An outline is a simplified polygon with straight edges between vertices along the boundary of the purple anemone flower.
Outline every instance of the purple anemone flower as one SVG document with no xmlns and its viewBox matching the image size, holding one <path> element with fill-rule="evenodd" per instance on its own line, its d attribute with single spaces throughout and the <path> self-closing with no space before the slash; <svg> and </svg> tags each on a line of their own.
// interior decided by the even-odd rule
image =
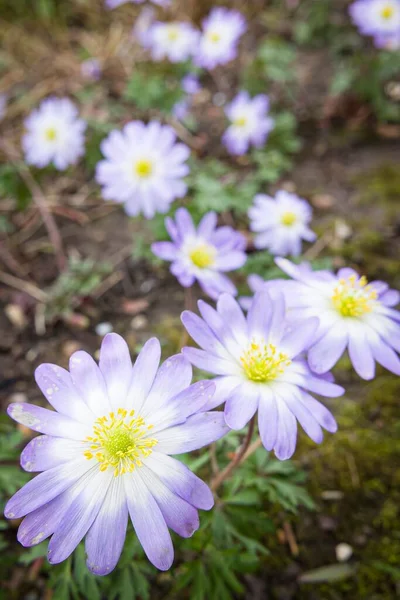
<svg viewBox="0 0 400 600">
<path fill-rule="evenodd" d="M 222 294 L 217 303 L 217 310 L 200 300 L 198 304 L 202 318 L 189 311 L 182 313 L 182 322 L 191 336 L 201 349 L 186 347 L 182 351 L 193 365 L 215 375 L 216 393 L 207 408 L 226 402 L 224 411 L 226 423 L 233 429 L 242 429 L 258 411 L 258 425 L 262 442 L 267 450 L 274 450 L 277 457 L 282 460 L 290 458 L 295 451 L 297 435 L 297 419 L 311 440 L 319 444 L 323 438 L 322 427 L 331 432 L 336 432 L 337 426 L 332 414 L 308 392 L 312 392 L 329 397 L 341 396 L 345 390 L 332 382 L 330 376 L 320 377 L 312 373 L 302 355 L 313 339 L 318 325 L 318 319 L 314 317 L 292 324 L 285 319 L 285 297 L 277 290 L 264 291 L 256 293 L 246 318 L 233 296 Z"/>
<path fill-rule="evenodd" d="M 374 36 L 378 45 L 383 44 L 386 37 L 389 40 L 395 40 L 400 38 L 400 0 L 356 0 L 349 8 L 350 15 L 354 23 L 362 34 Z"/>
<path fill-rule="evenodd" d="M 308 202 L 294 194 L 281 189 L 276 193 L 275 198 L 262 194 L 256 195 L 253 202 L 253 206 L 249 209 L 248 213 L 250 220 L 250 228 L 257 234 L 254 241 L 255 247 L 260 249 L 267 248 L 272 254 L 282 256 L 289 255 L 298 256 L 301 252 L 302 239 L 310 242 L 315 241 L 317 236 L 308 226 L 312 218 L 312 209 Z"/>
<path fill-rule="evenodd" d="M 320 374 L 327 372 L 336 364 L 346 349 L 354 368 L 361 378 L 368 380 L 375 376 L 375 361 L 394 373 L 400 376 L 400 360 L 396 353 L 400 351 L 400 312 L 392 308 L 400 301 L 400 292 L 389 289 L 389 285 L 382 281 L 373 281 L 369 283 L 366 278 L 350 268 L 340 268 L 337 274 L 324 270 L 312 272 L 302 269 L 285 259 L 276 259 L 277 266 L 298 282 L 296 293 L 292 294 L 290 305 L 290 314 L 292 319 L 304 319 L 314 315 L 318 316 L 319 324 L 308 354 L 308 363 L 312 370 Z"/>
<path fill-rule="evenodd" d="M 186 94 L 191 95 L 196 94 L 201 88 L 200 80 L 197 76 L 192 74 L 187 74 L 189 75 L 184 76 L 181 81 L 181 85 L 183 90 Z"/>
<path fill-rule="evenodd" d="M 224 273 L 242 267 L 246 261 L 246 241 L 243 235 L 227 226 L 217 228 L 217 215 L 213 212 L 207 213 L 202 219 L 196 229 L 189 212 L 185 208 L 181 208 L 176 211 L 175 222 L 170 218 L 166 218 L 165 225 L 173 242 L 157 242 L 152 245 L 152 250 L 154 254 L 164 260 L 172 261 L 171 273 L 176 276 L 180 284 L 185 287 L 190 287 L 197 280 L 204 292 L 213 299 L 217 299 L 221 293 L 225 292 L 236 295 L 237 291 L 233 284 Z"/>
<path fill-rule="evenodd" d="M 230 153 L 236 155 L 242 155 L 246 153 L 251 145 L 257 148 L 261 148 L 265 143 L 270 132 L 274 126 L 274 120 L 268 116 L 269 104 L 269 97 L 263 94 L 259 94 L 253 98 L 245 91 L 241 91 L 226 108 L 225 112 L 230 122 L 230 125 L 224 134 L 222 140 L 224 144 Z"/>
<path fill-rule="evenodd" d="M 183 179 L 189 172 L 186 162 L 191 152 L 186 145 L 176 142 L 176 134 L 173 128 L 155 121 L 146 124 L 140 121 L 134 121 L 125 125 L 122 131 L 113 130 L 101 144 L 101 149 L 106 158 L 97 164 L 96 173 L 96 180 L 103 186 L 102 193 L 105 200 L 124 203 L 127 214 L 136 217 L 140 212 L 147 218 L 152 218 L 156 212 L 166 213 L 174 199 L 185 197 L 187 186 Z"/>
<path fill-rule="evenodd" d="M 112 333 L 105 336 L 101 347 L 99 367 L 87 352 L 78 351 L 70 357 L 70 372 L 54 364 L 42 364 L 35 372 L 36 382 L 55 411 L 26 403 L 11 403 L 7 412 L 16 421 L 42 434 L 31 441 L 22 452 L 21 465 L 28 472 L 41 472 L 15 494 L 6 505 L 5 514 L 10 520 L 25 517 L 18 530 L 18 538 L 23 546 L 33 546 L 52 535 L 48 548 L 48 558 L 51 564 L 59 563 L 69 556 L 84 537 L 88 569 L 98 575 L 106 575 L 115 568 L 123 548 L 129 515 L 138 538 L 149 560 L 159 569 L 167 570 L 173 562 L 173 547 L 168 527 L 183 537 L 190 537 L 199 525 L 197 509 L 210 509 L 214 503 L 210 489 L 184 465 L 171 456 L 200 448 L 218 439 L 228 431 L 221 413 L 203 412 L 204 404 L 210 402 L 214 386 L 213 382 L 201 382 L 191 385 L 192 371 L 189 362 L 181 355 L 171 357 L 159 368 L 161 349 L 156 337 L 146 343 L 132 367 L 128 346 L 119 335 Z"/>
<path fill-rule="evenodd" d="M 237 46 L 240 38 L 246 30 L 246 20 L 240 12 L 222 7 L 214 7 L 208 16 L 203 21 L 203 30 L 200 39 L 197 53 L 195 57 L 195 62 L 198 66 L 210 69 L 214 69 L 218 65 L 226 64 L 235 58 L 237 54 Z"/>
</svg>

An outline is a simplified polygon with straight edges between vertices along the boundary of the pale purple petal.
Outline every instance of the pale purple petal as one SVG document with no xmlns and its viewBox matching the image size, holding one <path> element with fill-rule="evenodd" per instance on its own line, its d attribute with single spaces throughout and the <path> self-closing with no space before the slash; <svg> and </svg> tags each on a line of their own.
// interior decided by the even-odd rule
<svg viewBox="0 0 400 600">
<path fill-rule="evenodd" d="M 346 348 L 348 341 L 348 337 L 346 331 L 335 325 L 315 344 L 310 349 L 308 355 L 308 360 L 310 368 L 318 374 L 328 371 L 333 367 L 340 358 Z"/>
<path fill-rule="evenodd" d="M 228 426 L 232 429 L 238 430 L 243 428 L 250 420 L 254 415 L 258 407 L 260 391 L 256 386 L 252 386 L 245 383 L 235 388 L 227 399 L 224 411 L 225 419 Z"/>
<path fill-rule="evenodd" d="M 75 459 L 81 457 L 83 450 L 82 443 L 68 439 L 54 437 L 45 435 L 41 435 L 32 439 L 22 451 L 20 460 L 22 468 L 29 472 L 33 472 L 44 471 Z"/>
<path fill-rule="evenodd" d="M 291 358 L 295 357 L 302 351 L 307 349 L 311 343 L 315 340 L 315 335 L 319 325 L 319 319 L 315 317 L 312 317 L 300 323 L 295 323 L 292 328 L 291 331 L 284 336 L 281 343 L 283 351 Z"/>
<path fill-rule="evenodd" d="M 132 371 L 132 377 L 127 396 L 126 406 L 133 406 L 135 410 L 140 411 L 152 387 L 158 371 L 161 355 L 161 347 L 158 338 L 151 338 L 145 343 L 138 356 L 134 364 Z"/>
<path fill-rule="evenodd" d="M 54 407 L 57 412 L 66 416 L 89 424 L 93 422 L 94 415 L 85 404 L 84 400 L 79 394 L 73 383 L 70 373 L 64 369 L 53 364 L 45 363 L 39 366 L 35 371 L 35 379 L 38 386 L 50 404 Z"/>
<path fill-rule="evenodd" d="M 155 499 L 169 528 L 182 537 L 187 538 L 192 536 L 195 531 L 199 528 L 199 517 L 196 509 L 179 496 L 174 494 L 160 479 L 152 470 L 145 466 L 139 471 L 139 475 L 147 486 L 149 491 Z"/>
<path fill-rule="evenodd" d="M 173 458 L 156 451 L 153 451 L 146 461 L 146 465 L 150 468 L 173 493 L 178 495 L 198 509 L 210 510 L 214 504 L 212 492 L 206 484 L 188 469 L 185 465 Z"/>
<path fill-rule="evenodd" d="M 167 454 L 180 454 L 198 449 L 211 443 L 224 436 L 229 431 L 229 427 L 227 426 L 222 412 L 205 412 L 200 414 L 194 415 L 188 418 L 184 424 L 169 428 L 157 434 L 158 443 L 157 447 L 157 451 Z"/>
<path fill-rule="evenodd" d="M 129 512 L 135 532 L 150 562 L 159 569 L 164 571 L 169 569 L 173 563 L 174 553 L 171 538 L 164 518 L 161 511 L 154 498 L 142 480 L 133 473 L 132 476 L 124 478 L 125 489 L 128 507 Z"/>
<path fill-rule="evenodd" d="M 99 366 L 105 380 L 110 400 L 113 408 L 118 408 L 126 396 L 132 376 L 132 364 L 128 346 L 122 337 L 114 333 L 110 333 L 105 336 L 101 345 Z"/>
<path fill-rule="evenodd" d="M 300 423 L 306 434 L 316 443 L 321 443 L 323 439 L 323 432 L 317 420 L 310 411 L 300 400 L 300 396 L 295 386 L 290 386 L 291 390 L 286 393 L 284 399 L 289 409 Z"/>
<path fill-rule="evenodd" d="M 108 489 L 106 496 L 98 514 L 89 530 L 85 540 L 85 548 L 87 556 L 87 565 L 90 571 L 97 575 L 107 575 L 114 569 L 117 564 L 121 554 L 125 539 L 128 520 L 128 511 L 125 496 L 123 481 L 122 477 L 118 477 L 113 479 Z"/>
<path fill-rule="evenodd" d="M 375 374 L 375 364 L 373 354 L 367 340 L 363 327 L 357 327 L 349 331 L 349 336 L 348 351 L 350 359 L 355 370 L 359 376 L 366 380 L 370 380 L 374 378 Z"/>
<path fill-rule="evenodd" d="M 91 430 L 89 426 L 57 413 L 35 405 L 26 403 L 12 403 L 8 406 L 7 411 L 10 417 L 19 423 L 37 432 L 55 436 L 68 438 L 80 441 L 89 435 Z"/>
<path fill-rule="evenodd" d="M 90 467 L 89 462 L 82 458 L 59 466 L 39 474 L 22 488 L 16 492 L 8 502 L 5 509 L 5 517 L 12 519 L 22 517 L 49 502 L 54 498 L 63 492 L 86 473 Z"/>
<path fill-rule="evenodd" d="M 72 502 L 68 509 L 64 512 L 62 520 L 56 529 L 49 543 L 48 550 L 48 559 L 51 564 L 57 564 L 63 561 L 71 554 L 87 532 L 98 514 L 112 479 L 113 475 L 111 471 L 101 472 L 99 471 L 95 474 L 89 473 L 85 479 L 85 483 L 81 492 Z"/>
<path fill-rule="evenodd" d="M 258 425 L 261 439 L 264 447 L 269 451 L 273 450 L 277 439 L 278 431 L 278 411 L 277 402 L 272 391 L 265 387 L 260 394 L 258 413 Z"/>
<path fill-rule="evenodd" d="M 151 389 L 141 409 L 141 415 L 144 418 L 152 418 L 158 410 L 164 407 L 166 402 L 178 395 L 190 385 L 192 378 L 192 367 L 182 354 L 169 357 L 162 365 L 158 371 Z"/>
<path fill-rule="evenodd" d="M 337 424 L 333 416 L 327 408 L 308 393 L 301 391 L 301 402 L 305 405 L 315 418 L 322 427 L 331 433 L 335 433 L 337 430 Z"/>
<path fill-rule="evenodd" d="M 98 366 L 91 356 L 87 352 L 79 351 L 71 355 L 69 366 L 72 378 L 75 386 L 84 400 L 88 407 L 95 416 L 102 416 L 113 410 L 109 399 L 106 384 L 102 374 Z"/>
<path fill-rule="evenodd" d="M 278 409 L 278 418 L 277 437 L 274 447 L 275 454 L 279 460 L 288 460 L 293 454 L 295 450 L 297 437 L 297 424 L 296 419 L 283 400 L 276 397 Z"/>
</svg>

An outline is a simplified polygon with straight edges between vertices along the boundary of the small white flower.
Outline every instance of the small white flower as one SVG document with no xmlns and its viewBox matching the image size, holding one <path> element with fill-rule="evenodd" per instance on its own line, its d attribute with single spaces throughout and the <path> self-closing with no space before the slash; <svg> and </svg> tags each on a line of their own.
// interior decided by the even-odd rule
<svg viewBox="0 0 400 600">
<path fill-rule="evenodd" d="M 168 23 L 156 22 L 149 29 L 146 34 L 142 38 L 142 43 L 151 49 L 153 60 L 160 61 L 166 58 L 172 62 L 177 63 L 186 61 L 193 55 L 196 50 L 199 34 L 189 23 L 181 22 L 172 22 Z"/>
<path fill-rule="evenodd" d="M 171 203 L 177 198 L 182 198 L 186 194 L 187 186 L 183 179 L 189 172 L 189 168 L 185 162 L 190 154 L 189 148 L 183 144 L 177 143 L 175 131 L 169 126 L 153 121 L 148 124 L 138 121 L 127 123 L 122 131 L 113 130 L 100 146 L 105 158 L 97 164 L 96 179 L 103 187 L 102 192 L 104 199 L 125 204 L 127 215 L 136 216 L 141 213 L 147 218 L 152 218 L 156 212 L 166 213 Z"/>
<path fill-rule="evenodd" d="M 31 113 L 25 121 L 26 132 L 21 140 L 27 163 L 39 167 L 44 167 L 52 163 L 59 170 L 65 170 L 68 166 L 76 163 L 79 157 L 84 154 L 84 150 L 86 122 L 78 117 L 78 111 L 74 104 L 67 98 L 49 98 L 44 100 L 38 108 Z"/>
<path fill-rule="evenodd" d="M 240 12 L 222 7 L 214 7 L 208 16 L 202 21 L 203 29 L 196 58 L 196 63 L 200 66 L 209 69 L 214 69 L 217 65 L 226 64 L 235 58 L 237 54 L 237 46 L 240 38 L 246 30 L 246 20 Z"/>
<path fill-rule="evenodd" d="M 274 120 L 268 116 L 269 104 L 268 96 L 260 94 L 253 98 L 245 91 L 241 91 L 227 107 L 225 111 L 230 123 L 230 124 L 223 137 L 223 142 L 230 153 L 240 155 L 246 153 L 250 145 L 260 148 L 265 144 L 268 135 L 274 126 Z"/>
<path fill-rule="evenodd" d="M 257 232 L 254 243 L 257 248 L 268 248 L 272 254 L 280 256 L 292 255 L 297 257 L 301 252 L 301 245 L 302 239 L 310 242 L 316 240 L 316 235 L 308 226 L 312 216 L 312 210 L 308 202 L 291 193 L 281 190 L 276 193 L 275 198 L 264 195 L 257 195 L 254 200 L 254 204 L 249 210 L 250 226 L 252 231 Z"/>
</svg>

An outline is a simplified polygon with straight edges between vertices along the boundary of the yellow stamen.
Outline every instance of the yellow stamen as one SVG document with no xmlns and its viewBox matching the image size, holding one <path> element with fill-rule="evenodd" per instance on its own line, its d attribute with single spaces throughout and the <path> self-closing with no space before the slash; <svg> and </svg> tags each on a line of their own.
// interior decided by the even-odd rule
<svg viewBox="0 0 400 600">
<path fill-rule="evenodd" d="M 221 37 L 221 35 L 217 32 L 209 32 L 207 35 L 208 39 L 213 43 L 217 43 L 220 41 Z"/>
<path fill-rule="evenodd" d="M 241 364 L 248 379 L 258 383 L 265 383 L 274 380 L 284 372 L 285 368 L 291 364 L 291 361 L 286 354 L 282 352 L 278 352 L 276 346 L 272 344 L 259 343 L 253 340 L 247 349 L 240 358 Z"/>
<path fill-rule="evenodd" d="M 137 176 L 141 178 L 147 178 L 152 174 L 153 170 L 153 166 L 150 160 L 143 159 L 138 161 L 134 164 L 134 171 Z"/>
<path fill-rule="evenodd" d="M 388 20 L 392 18 L 394 14 L 395 10 L 393 6 L 389 5 L 388 5 L 382 9 L 381 14 L 382 18 L 386 20 Z"/>
<path fill-rule="evenodd" d="M 216 252 L 215 248 L 211 245 L 204 243 L 194 248 L 189 254 L 190 259 L 194 265 L 200 268 L 206 268 L 214 264 L 215 260 Z"/>
<path fill-rule="evenodd" d="M 281 224 L 287 226 L 291 226 L 296 222 L 297 218 L 295 213 L 289 211 L 284 213 L 283 213 L 281 217 Z"/>
<path fill-rule="evenodd" d="M 55 128 L 53 127 L 49 127 L 45 132 L 45 137 L 47 141 L 54 141 L 57 137 L 57 132 Z"/>
<path fill-rule="evenodd" d="M 247 120 L 246 117 L 239 117 L 233 121 L 233 124 L 238 127 L 243 127 L 247 124 Z"/>
<path fill-rule="evenodd" d="M 173 42 L 177 40 L 179 36 L 179 28 L 173 25 L 172 25 L 168 27 L 168 29 L 167 36 L 169 41 Z"/>
<path fill-rule="evenodd" d="M 95 458 L 100 464 L 100 471 L 105 471 L 109 468 L 114 469 L 114 476 L 118 476 L 128 472 L 132 472 L 135 468 L 143 465 L 142 459 L 150 455 L 154 446 L 159 442 L 155 439 L 146 437 L 152 425 L 147 425 L 141 416 L 134 418 L 134 411 L 127 412 L 127 410 L 119 408 L 116 415 L 113 411 L 107 415 L 97 419 L 93 428 L 93 436 L 86 438 L 86 442 L 90 443 L 90 450 L 84 450 L 84 457 L 89 460 Z"/>
<path fill-rule="evenodd" d="M 332 297 L 333 305 L 340 314 L 345 317 L 358 317 L 363 315 L 372 311 L 374 303 L 377 298 L 377 292 L 368 285 L 367 279 L 363 276 L 358 279 L 354 274 L 346 279 L 340 279 L 338 284 L 335 288 Z"/>
</svg>

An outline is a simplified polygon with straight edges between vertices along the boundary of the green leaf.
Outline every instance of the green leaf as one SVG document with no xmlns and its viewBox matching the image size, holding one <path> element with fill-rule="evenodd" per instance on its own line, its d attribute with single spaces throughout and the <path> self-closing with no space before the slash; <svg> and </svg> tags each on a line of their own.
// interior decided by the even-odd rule
<svg viewBox="0 0 400 600">
<path fill-rule="evenodd" d="M 315 583 L 332 582 L 347 578 L 354 575 L 356 570 L 354 566 L 347 564 L 334 564 L 321 567 L 304 573 L 299 578 L 300 583 Z"/>
</svg>

